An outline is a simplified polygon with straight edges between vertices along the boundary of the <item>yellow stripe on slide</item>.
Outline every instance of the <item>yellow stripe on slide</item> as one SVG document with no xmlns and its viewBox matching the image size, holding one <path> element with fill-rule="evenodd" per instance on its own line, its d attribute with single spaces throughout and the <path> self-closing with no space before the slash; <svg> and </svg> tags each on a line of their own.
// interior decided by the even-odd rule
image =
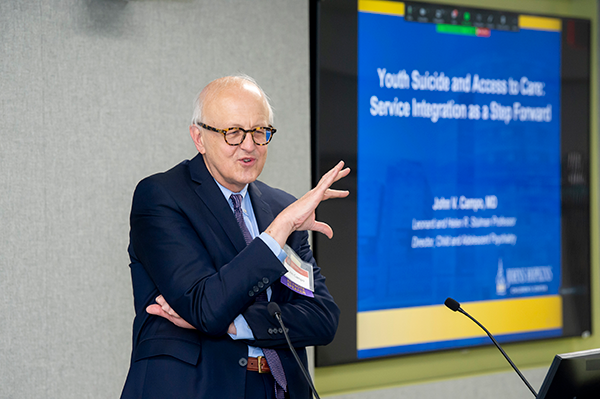
<svg viewBox="0 0 600 399">
<path fill-rule="evenodd" d="M 357 350 L 363 350 L 479 337 L 487 335 L 479 327 L 465 316 L 452 311 L 443 305 L 437 305 L 357 313 Z M 486 327 L 492 334 L 497 335 L 532 332 L 562 328 L 562 299 L 559 295 L 475 302 L 461 304 L 462 308 Z"/>
<path fill-rule="evenodd" d="M 549 31 L 561 31 L 562 27 L 561 20 L 556 18 L 552 18 L 542 17 L 523 15 L 519 15 L 519 27 L 522 29 L 529 29 Z"/>
<path fill-rule="evenodd" d="M 391 15 L 404 16 L 405 12 L 405 7 L 404 3 L 398 2 L 385 1 L 373 0 L 359 0 L 358 5 L 358 11 L 363 12 L 375 13 L 380 14 L 386 14 Z"/>
</svg>

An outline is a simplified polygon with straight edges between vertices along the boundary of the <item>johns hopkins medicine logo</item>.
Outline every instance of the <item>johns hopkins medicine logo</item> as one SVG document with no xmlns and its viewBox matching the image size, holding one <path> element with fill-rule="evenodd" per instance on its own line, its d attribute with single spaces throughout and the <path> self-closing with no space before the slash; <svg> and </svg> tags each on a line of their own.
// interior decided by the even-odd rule
<svg viewBox="0 0 600 399">
<path fill-rule="evenodd" d="M 507 288 L 506 283 L 506 279 L 504 273 L 502 260 L 500 257 L 498 260 L 498 266 L 496 278 L 496 294 L 500 296 L 502 296 L 506 295 L 506 290 Z"/>
<path fill-rule="evenodd" d="M 548 285 L 553 279 L 553 275 L 552 266 L 537 266 L 514 268 L 508 268 L 504 269 L 502 258 L 499 258 L 497 272 L 495 279 L 496 289 L 497 296 L 504 296 L 508 294 L 512 295 L 544 293 L 548 291 Z"/>
</svg>

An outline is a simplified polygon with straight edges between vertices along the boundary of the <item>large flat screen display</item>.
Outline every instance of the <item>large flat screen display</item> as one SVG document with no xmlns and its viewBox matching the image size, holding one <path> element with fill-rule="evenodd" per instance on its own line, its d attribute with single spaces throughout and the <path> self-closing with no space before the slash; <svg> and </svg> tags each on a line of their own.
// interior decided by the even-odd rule
<svg viewBox="0 0 600 399">
<path fill-rule="evenodd" d="M 475 326 L 442 306 L 447 297 L 455 298 L 503 342 L 561 337 L 589 332 L 589 196 L 588 191 L 589 75 L 589 21 L 419 2 L 367 1 L 334 3 L 327 1 L 319 5 L 315 76 L 315 165 L 320 174 L 341 158 L 349 162 L 355 177 L 349 184 L 354 196 L 346 205 L 330 204 L 319 209 L 318 218 L 331 223 L 337 235 L 333 241 L 316 237 L 316 253 L 336 299 L 340 298 L 343 318 L 335 343 L 318 351 L 317 362 L 322 365 L 386 356 L 488 344 L 489 338 Z"/>
</svg>

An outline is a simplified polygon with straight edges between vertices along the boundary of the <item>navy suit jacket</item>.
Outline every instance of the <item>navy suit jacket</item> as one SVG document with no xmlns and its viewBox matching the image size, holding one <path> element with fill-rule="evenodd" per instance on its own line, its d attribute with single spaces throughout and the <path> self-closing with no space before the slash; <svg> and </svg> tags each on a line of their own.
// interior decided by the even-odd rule
<svg viewBox="0 0 600 399">
<path fill-rule="evenodd" d="M 134 194 L 130 221 L 131 225 L 129 249 L 135 311 L 131 364 L 121 398 L 226 398 L 244 398 L 248 344 L 277 350 L 285 370 L 291 398 L 310 398 L 309 388 L 287 345 L 278 323 L 267 311 L 267 302 L 255 303 L 256 292 L 272 288 L 271 300 L 279 304 L 293 344 L 306 365 L 305 346 L 329 344 L 334 336 L 338 325 L 339 310 L 328 291 L 310 250 L 307 232 L 293 232 L 287 242 L 303 260 L 313 263 L 315 291 L 314 299 L 299 295 L 281 284 L 278 279 L 287 271 L 263 241 L 257 238 L 247 245 L 227 201 L 206 168 L 202 155 L 198 155 L 190 161 L 185 161 L 166 172 L 150 176 L 139 183 Z M 257 181 L 250 184 L 248 190 L 260 232 L 264 231 L 278 213 L 296 199 L 290 195 Z M 148 314 L 145 310 L 161 293 L 177 313 L 197 329 L 191 330 L 177 327 L 165 319 Z M 254 333 L 255 340 L 233 340 L 227 333 L 228 326 L 239 313 L 243 315 Z"/>
</svg>

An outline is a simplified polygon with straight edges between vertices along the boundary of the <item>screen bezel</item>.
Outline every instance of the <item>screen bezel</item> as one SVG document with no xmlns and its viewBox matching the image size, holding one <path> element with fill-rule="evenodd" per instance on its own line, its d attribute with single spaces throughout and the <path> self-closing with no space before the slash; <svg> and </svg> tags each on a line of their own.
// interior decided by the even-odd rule
<svg viewBox="0 0 600 399">
<path fill-rule="evenodd" d="M 346 200 L 323 202 L 317 210 L 317 218 L 330 224 L 334 229 L 335 234 L 332 240 L 318 234 L 313 235 L 313 247 L 318 262 L 324 269 L 329 289 L 342 310 L 337 336 L 331 344 L 316 349 L 316 366 L 328 366 L 373 359 L 358 359 L 356 344 L 357 287 L 356 224 L 357 204 L 357 66 L 358 2 L 339 0 L 329 0 L 325 2 L 310 1 L 311 34 L 311 92 L 313 184 L 328 170 L 342 158 L 352 170 L 351 175 L 339 182 L 335 187 L 350 190 L 351 194 Z M 562 280 L 560 293 L 563 299 L 563 338 L 588 334 L 591 330 L 590 277 L 590 211 L 589 192 L 590 160 L 589 142 L 590 124 L 590 20 L 535 14 L 563 20 L 561 62 L 561 260 Z M 574 152 L 581 155 L 577 163 L 572 160 Z"/>
</svg>

